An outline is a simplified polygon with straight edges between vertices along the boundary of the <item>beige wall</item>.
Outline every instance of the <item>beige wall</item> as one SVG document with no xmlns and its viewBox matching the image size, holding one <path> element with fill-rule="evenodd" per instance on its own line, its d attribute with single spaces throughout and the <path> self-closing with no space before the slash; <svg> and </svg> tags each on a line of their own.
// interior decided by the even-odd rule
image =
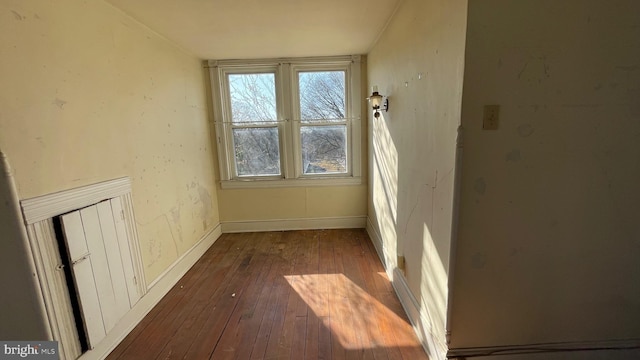
<svg viewBox="0 0 640 360">
<path fill-rule="evenodd" d="M 366 212 L 366 184 L 357 186 L 297 187 L 277 189 L 239 189 L 219 190 L 221 217 L 222 222 L 264 220 L 311 219 L 364 216 Z"/>
<path fill-rule="evenodd" d="M 19 195 L 23 199 L 123 176 L 132 177 L 134 205 L 147 282 L 151 282 L 219 222 L 205 88 L 205 74 L 200 60 L 184 52 L 134 20 L 102 1 L 79 1 L 10 0 L 0 3 L 0 80 L 0 149 L 6 153 L 13 168 Z"/>
<path fill-rule="evenodd" d="M 442 358 L 445 351 L 445 326 L 449 257 L 451 237 L 453 192 L 457 128 L 460 122 L 466 12 L 466 1 L 405 0 L 368 56 L 369 85 L 378 85 L 380 93 L 389 97 L 390 110 L 377 119 L 370 116 L 370 160 L 369 217 L 381 238 L 387 265 L 392 269 L 396 267 L 396 255 L 404 255 L 406 263 L 405 279 L 411 292 L 418 302 L 422 332 L 426 333 L 435 358 Z"/>
<path fill-rule="evenodd" d="M 451 348 L 640 338 L 640 268 L 639 264 L 640 170 L 640 2 L 633 0 L 605 1 L 564 0 L 513 1 L 509 0 L 469 1 L 467 43 L 462 118 L 465 133 L 461 189 L 460 227 L 452 303 Z M 500 104 L 500 128 L 495 131 L 480 130 L 484 104 Z"/>
</svg>

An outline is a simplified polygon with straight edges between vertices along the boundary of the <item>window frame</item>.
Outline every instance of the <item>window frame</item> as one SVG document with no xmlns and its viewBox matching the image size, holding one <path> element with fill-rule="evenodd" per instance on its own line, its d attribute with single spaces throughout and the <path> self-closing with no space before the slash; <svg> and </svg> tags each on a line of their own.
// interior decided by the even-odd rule
<svg viewBox="0 0 640 360">
<path fill-rule="evenodd" d="M 252 60 L 208 60 L 208 66 L 210 74 L 212 103 L 214 108 L 215 141 L 217 145 L 221 184 L 222 188 L 240 188 L 354 185 L 361 185 L 361 136 L 362 132 L 361 117 L 361 62 L 359 54 L 351 56 L 303 58 L 291 58 Z M 228 75 L 243 73 L 274 73 L 276 97 L 277 126 L 279 138 L 280 162 L 281 174 L 274 176 L 238 176 L 235 163 L 235 155 L 233 143 L 233 130 Z M 345 71 L 345 120 L 336 124 L 346 126 L 346 156 L 347 168 L 345 173 L 315 174 L 305 174 L 302 168 L 301 128 L 305 125 L 300 122 L 299 89 L 298 85 L 299 73 L 312 71 Z"/>
<path fill-rule="evenodd" d="M 234 178 L 237 180 L 259 177 L 266 180 L 276 180 L 282 177 L 283 171 L 282 160 L 283 150 L 283 145 L 280 139 L 283 129 L 283 125 L 282 120 L 283 116 L 282 111 L 283 106 L 282 101 L 283 97 L 282 92 L 282 87 L 278 86 L 278 79 L 280 75 L 280 70 L 277 64 L 265 64 L 251 67 L 243 67 L 231 66 L 223 68 L 219 75 L 222 80 L 221 84 L 220 93 L 222 104 L 222 119 L 224 119 L 224 123 L 222 127 L 224 130 L 224 139 L 226 150 L 229 155 L 227 161 L 227 165 L 230 174 L 235 174 Z M 274 74 L 276 104 L 276 118 L 275 123 L 268 122 L 263 125 L 258 125 L 255 123 L 245 124 L 233 124 L 232 119 L 231 94 L 229 86 L 229 75 L 235 75 L 237 74 Z M 279 136 L 280 166 L 280 175 L 239 176 L 236 166 L 233 135 L 233 130 L 237 128 L 276 128 Z"/>
</svg>

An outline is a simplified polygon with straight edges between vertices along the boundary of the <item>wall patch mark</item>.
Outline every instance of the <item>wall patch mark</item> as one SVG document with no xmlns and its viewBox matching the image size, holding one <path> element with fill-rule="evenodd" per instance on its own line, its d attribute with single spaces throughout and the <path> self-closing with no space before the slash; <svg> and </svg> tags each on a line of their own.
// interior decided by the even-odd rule
<svg viewBox="0 0 640 360">
<path fill-rule="evenodd" d="M 484 254 L 480 253 L 475 253 L 472 257 L 471 262 L 472 268 L 477 269 L 483 269 L 486 264 L 486 257 Z"/>
<path fill-rule="evenodd" d="M 57 98 L 56 97 L 52 103 L 52 104 L 57 106 L 61 109 L 63 109 L 64 105 L 68 104 L 67 103 L 67 101 Z"/>
<path fill-rule="evenodd" d="M 16 20 L 21 21 L 25 19 L 26 17 L 23 16 L 19 13 L 13 10 L 10 11 L 13 13 L 13 14 Z"/>
<path fill-rule="evenodd" d="M 535 131 L 535 128 L 530 124 L 522 124 L 524 125 L 520 125 L 517 130 L 520 136 L 523 137 L 528 137 L 532 135 Z"/>
<path fill-rule="evenodd" d="M 519 149 L 513 149 L 513 150 L 506 154 L 506 161 L 509 162 L 509 161 L 516 162 L 520 160 L 521 158 L 521 154 Z"/>
<path fill-rule="evenodd" d="M 485 194 L 486 190 L 486 183 L 484 179 L 485 178 L 477 178 L 475 182 L 474 188 L 476 192 L 477 193 L 483 195 Z"/>
</svg>

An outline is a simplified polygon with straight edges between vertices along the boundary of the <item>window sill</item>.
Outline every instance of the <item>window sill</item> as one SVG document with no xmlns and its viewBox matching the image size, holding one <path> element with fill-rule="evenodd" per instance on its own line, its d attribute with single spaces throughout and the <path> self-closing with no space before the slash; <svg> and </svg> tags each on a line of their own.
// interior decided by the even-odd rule
<svg viewBox="0 0 640 360">
<path fill-rule="evenodd" d="M 271 179 L 258 179 L 236 180 L 225 180 L 221 181 L 221 185 L 222 189 L 236 189 L 259 188 L 277 188 L 300 187 L 338 186 L 345 186 L 362 185 L 362 177 L 335 177 L 333 178 L 324 178 L 320 179 L 316 178 L 300 179 L 279 179 L 275 180 Z"/>
</svg>

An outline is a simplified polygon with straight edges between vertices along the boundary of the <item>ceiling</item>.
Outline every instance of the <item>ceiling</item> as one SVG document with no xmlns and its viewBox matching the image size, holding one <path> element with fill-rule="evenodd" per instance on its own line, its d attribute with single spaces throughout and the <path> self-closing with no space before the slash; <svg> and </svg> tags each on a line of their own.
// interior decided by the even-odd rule
<svg viewBox="0 0 640 360">
<path fill-rule="evenodd" d="M 203 59 L 236 59 L 364 54 L 372 47 L 401 0 L 187 0 L 105 0 L 193 54 Z"/>
</svg>

